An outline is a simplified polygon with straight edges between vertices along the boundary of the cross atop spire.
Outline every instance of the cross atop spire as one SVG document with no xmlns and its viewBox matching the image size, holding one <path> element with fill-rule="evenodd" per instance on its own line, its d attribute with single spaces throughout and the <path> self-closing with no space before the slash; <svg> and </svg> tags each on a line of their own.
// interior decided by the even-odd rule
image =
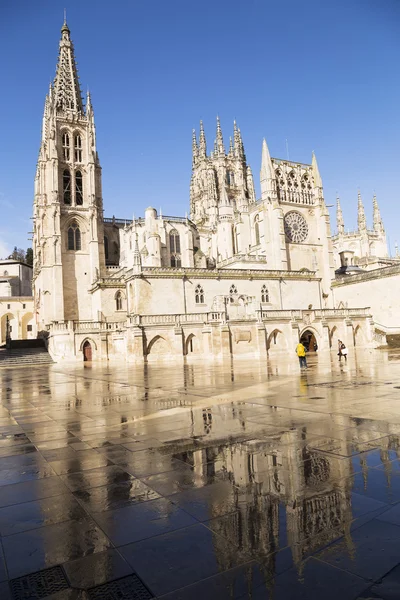
<svg viewBox="0 0 400 600">
<path fill-rule="evenodd" d="M 61 31 L 61 38 L 59 46 L 59 55 L 54 85 L 55 104 L 58 112 L 73 111 L 71 112 L 84 114 L 84 110 L 83 106 L 79 81 L 73 46 L 70 36 L 70 31 L 65 19 Z"/>
<path fill-rule="evenodd" d="M 367 226 L 365 212 L 364 206 L 362 200 L 360 191 L 358 191 L 358 229 L 361 233 L 361 231 L 365 231 L 367 230 Z"/>
<path fill-rule="evenodd" d="M 336 213 L 337 227 L 339 235 L 343 235 L 345 231 L 343 214 L 341 208 L 339 196 L 337 196 L 336 201 Z"/>
</svg>

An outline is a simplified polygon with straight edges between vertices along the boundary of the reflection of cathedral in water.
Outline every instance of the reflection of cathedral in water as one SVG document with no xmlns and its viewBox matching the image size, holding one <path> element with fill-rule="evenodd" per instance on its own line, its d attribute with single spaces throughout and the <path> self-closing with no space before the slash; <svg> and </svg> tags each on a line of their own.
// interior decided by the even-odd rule
<svg viewBox="0 0 400 600">
<path fill-rule="evenodd" d="M 361 429 L 366 420 L 343 417 L 332 438 L 331 424 L 324 420 L 316 421 L 312 434 L 307 432 L 307 427 L 299 426 L 290 427 L 290 416 L 281 427 L 266 424 L 264 433 L 260 422 L 258 436 L 247 432 L 249 421 L 240 420 L 240 411 L 232 406 L 232 411 L 238 419 L 230 421 L 230 429 L 235 431 L 235 422 L 242 425 L 242 436 L 238 430 L 228 439 L 223 437 L 221 423 L 214 423 L 218 433 L 213 437 L 213 422 L 221 417 L 221 407 L 194 410 L 193 438 L 200 441 L 180 452 L 178 442 L 174 456 L 192 465 L 198 478 L 200 486 L 220 480 L 231 482 L 234 496 L 231 513 L 227 514 L 220 506 L 221 499 L 215 494 L 215 502 L 210 502 L 209 517 L 212 529 L 221 536 L 215 536 L 214 543 L 222 546 L 217 551 L 223 568 L 229 568 L 230 559 L 224 543 L 227 539 L 240 550 L 261 558 L 268 575 L 276 573 L 276 551 L 290 547 L 293 562 L 298 565 L 308 555 L 343 536 L 351 549 L 350 527 L 354 518 L 352 507 L 352 494 L 354 467 L 352 457 L 358 462 L 356 471 L 362 473 L 366 485 L 368 469 L 363 451 L 378 447 L 380 451 L 380 459 L 384 466 L 389 464 L 388 448 L 397 450 L 399 446 L 398 438 L 392 437 L 390 443 L 387 434 Z M 329 440 L 333 442 L 332 453 L 321 449 Z M 261 406 L 273 416 L 275 407 Z M 368 448 L 367 444 L 379 436 L 379 440 Z"/>
</svg>

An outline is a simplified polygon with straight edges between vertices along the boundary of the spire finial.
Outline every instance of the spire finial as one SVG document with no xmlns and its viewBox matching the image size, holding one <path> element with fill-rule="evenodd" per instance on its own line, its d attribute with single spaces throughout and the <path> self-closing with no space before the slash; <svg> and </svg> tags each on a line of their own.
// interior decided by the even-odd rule
<svg viewBox="0 0 400 600">
<path fill-rule="evenodd" d="M 198 157 L 199 151 L 197 141 L 195 128 L 192 131 L 192 163 L 194 164 L 196 161 Z"/>
<path fill-rule="evenodd" d="M 204 129 L 203 122 L 201 119 L 200 123 L 200 127 L 199 146 L 199 156 L 204 158 L 207 155 L 206 142 L 205 134 Z"/>
<path fill-rule="evenodd" d="M 217 116 L 217 121 L 216 142 L 216 148 L 218 153 L 222 155 L 225 155 L 225 148 L 224 146 L 222 133 L 219 116 Z"/>
<path fill-rule="evenodd" d="M 358 189 L 358 230 L 361 231 L 365 231 L 367 230 L 367 226 L 365 212 L 364 208 L 360 191 L 360 189 Z"/>
<path fill-rule="evenodd" d="M 64 24 L 67 24 L 67 12 L 65 7 L 64 10 Z"/>
<path fill-rule="evenodd" d="M 377 199 L 375 194 L 374 192 L 373 201 L 373 228 L 375 232 L 380 233 L 384 233 L 384 227 L 380 212 L 380 211 Z"/>
<path fill-rule="evenodd" d="M 343 235 L 345 231 L 343 215 L 338 194 L 337 193 L 336 204 L 336 216 L 338 233 L 339 235 Z"/>
<path fill-rule="evenodd" d="M 74 52 L 73 45 L 70 38 L 70 31 L 65 20 L 61 30 L 61 39 L 59 45 L 59 55 L 54 85 L 54 90 L 55 106 L 58 113 L 70 112 L 84 114 L 82 98 Z"/>
</svg>

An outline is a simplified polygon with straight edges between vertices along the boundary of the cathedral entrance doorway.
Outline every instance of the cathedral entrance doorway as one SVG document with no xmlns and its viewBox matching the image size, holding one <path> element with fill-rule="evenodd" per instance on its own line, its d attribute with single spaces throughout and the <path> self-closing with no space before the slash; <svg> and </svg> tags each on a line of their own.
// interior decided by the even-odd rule
<svg viewBox="0 0 400 600">
<path fill-rule="evenodd" d="M 85 362 L 88 361 L 92 361 L 92 349 L 91 345 L 89 341 L 86 341 L 83 346 L 83 358 Z"/>
<path fill-rule="evenodd" d="M 307 330 L 303 332 L 301 336 L 300 341 L 305 347 L 308 352 L 315 352 L 317 348 L 317 343 L 316 338 L 313 332 L 309 330 Z"/>
</svg>

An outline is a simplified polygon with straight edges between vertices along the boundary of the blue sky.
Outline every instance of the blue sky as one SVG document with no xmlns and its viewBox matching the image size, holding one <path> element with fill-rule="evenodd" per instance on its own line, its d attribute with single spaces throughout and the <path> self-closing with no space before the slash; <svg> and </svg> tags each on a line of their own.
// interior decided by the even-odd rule
<svg viewBox="0 0 400 600">
<path fill-rule="evenodd" d="M 49 81 L 54 77 L 64 5 L 76 53 L 83 91 L 90 87 L 96 118 L 98 149 L 103 170 L 103 195 L 106 216 L 128 217 L 141 215 L 148 205 L 163 209 L 163 214 L 183 214 L 189 210 L 189 185 L 191 165 L 191 132 L 202 117 L 210 149 L 215 135 L 215 117 L 219 114 L 226 144 L 236 117 L 242 132 L 246 153 L 254 173 L 258 192 L 262 137 L 266 137 L 272 156 L 286 158 L 286 138 L 291 160 L 310 162 L 312 149 L 316 152 L 328 204 L 334 204 L 337 190 L 341 199 L 346 228 L 355 228 L 357 212 L 357 190 L 360 186 L 370 225 L 374 190 L 377 195 L 393 252 L 396 238 L 400 243 L 398 175 L 400 156 L 400 81 L 397 70 L 400 63 L 400 2 L 396 0 L 311 0 L 278 2 L 270 0 L 168 0 L 139 1 L 15 0 L 0 5 L 0 43 L 2 62 L 0 173 L 0 256 L 14 245 L 27 247 L 31 222 L 34 172 L 39 148 L 43 104 Z"/>
</svg>

